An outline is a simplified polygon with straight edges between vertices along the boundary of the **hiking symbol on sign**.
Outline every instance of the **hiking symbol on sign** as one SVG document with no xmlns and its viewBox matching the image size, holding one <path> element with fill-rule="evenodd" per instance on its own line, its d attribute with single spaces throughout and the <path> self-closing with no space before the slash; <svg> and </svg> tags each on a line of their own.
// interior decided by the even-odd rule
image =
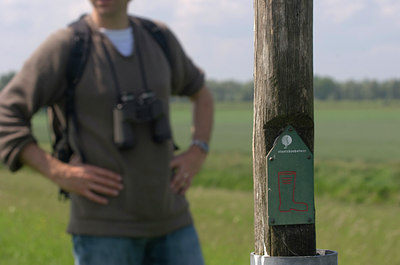
<svg viewBox="0 0 400 265">
<path fill-rule="evenodd" d="M 267 156 L 268 196 L 268 219 L 270 225 L 281 225 L 304 224 L 314 223 L 315 219 L 314 198 L 313 155 L 292 126 L 288 126 L 280 136 Z"/>
</svg>

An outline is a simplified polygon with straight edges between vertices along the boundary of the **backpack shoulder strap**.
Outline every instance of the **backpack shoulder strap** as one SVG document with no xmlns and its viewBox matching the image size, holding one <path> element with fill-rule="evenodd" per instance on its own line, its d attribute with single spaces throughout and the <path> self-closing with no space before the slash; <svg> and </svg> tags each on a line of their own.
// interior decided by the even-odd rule
<svg viewBox="0 0 400 265">
<path fill-rule="evenodd" d="M 66 127 L 68 131 L 68 122 L 70 118 L 76 130 L 78 129 L 75 108 L 75 89 L 81 78 L 88 60 L 90 53 L 91 41 L 91 31 L 89 26 L 84 18 L 87 15 L 83 15 L 80 19 L 74 22 L 69 25 L 73 30 L 74 34 L 70 48 L 70 52 L 69 59 L 67 65 L 66 78 L 67 76 L 67 87 L 65 92 L 66 100 Z"/>
<path fill-rule="evenodd" d="M 68 162 L 72 154 L 71 143 L 70 145 L 68 134 L 70 130 L 70 123 L 72 123 L 75 130 L 78 130 L 75 109 L 75 89 L 81 78 L 83 73 L 90 53 L 91 41 L 91 31 L 83 16 L 79 19 L 68 26 L 73 29 L 73 36 L 71 42 L 69 54 L 69 58 L 67 63 L 66 72 L 67 85 L 65 91 L 65 105 L 64 126 L 60 121 L 59 112 L 58 115 L 54 106 L 50 106 L 48 110 L 50 122 L 54 134 L 53 155 L 63 162 Z M 69 198 L 69 193 L 61 189 L 59 190 L 59 199 L 65 199 Z"/>
<path fill-rule="evenodd" d="M 79 19 L 68 26 L 73 29 L 73 34 L 71 42 L 68 61 L 67 60 L 66 75 L 67 85 L 64 93 L 65 97 L 65 126 L 55 126 L 57 123 L 57 116 L 53 114 L 52 121 L 53 129 L 55 136 L 55 141 L 53 145 L 53 152 L 59 159 L 65 162 L 69 160 L 71 154 L 70 145 L 68 141 L 68 133 L 70 129 L 70 123 L 76 124 L 76 114 L 74 110 L 75 104 L 75 89 L 82 75 L 89 56 L 91 43 L 91 34 L 90 29 L 83 16 Z M 76 130 L 78 126 L 74 126 Z"/>
<path fill-rule="evenodd" d="M 171 68 L 172 66 L 172 61 L 168 43 L 164 34 L 160 27 L 155 23 L 152 21 L 148 19 L 139 17 L 135 17 L 139 22 L 143 28 L 149 32 L 149 33 L 161 48 L 170 66 Z"/>
<path fill-rule="evenodd" d="M 71 95 L 73 100 L 74 92 L 75 88 L 83 74 L 90 53 L 91 41 L 91 31 L 88 25 L 83 16 L 80 19 L 70 24 L 69 26 L 74 32 L 70 48 L 70 52 L 69 59 L 67 65 L 66 78 L 67 76 L 67 88 L 66 90 L 67 102 L 70 101 L 69 98 Z M 74 110 L 72 109 L 66 109 L 67 113 Z"/>
</svg>

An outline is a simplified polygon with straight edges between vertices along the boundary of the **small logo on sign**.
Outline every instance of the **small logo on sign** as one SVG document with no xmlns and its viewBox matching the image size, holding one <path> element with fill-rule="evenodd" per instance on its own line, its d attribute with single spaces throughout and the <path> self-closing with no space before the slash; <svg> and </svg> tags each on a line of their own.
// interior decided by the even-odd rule
<svg viewBox="0 0 400 265">
<path fill-rule="evenodd" d="M 284 144 L 284 149 L 288 149 L 287 148 L 292 142 L 292 137 L 288 135 L 284 135 L 282 138 L 282 141 L 281 139 L 283 146 Z"/>
</svg>

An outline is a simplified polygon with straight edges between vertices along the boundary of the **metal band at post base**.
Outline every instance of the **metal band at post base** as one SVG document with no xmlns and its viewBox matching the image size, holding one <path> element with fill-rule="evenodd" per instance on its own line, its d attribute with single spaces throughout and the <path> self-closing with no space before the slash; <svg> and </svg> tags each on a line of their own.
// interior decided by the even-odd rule
<svg viewBox="0 0 400 265">
<path fill-rule="evenodd" d="M 317 255 L 313 256 L 302 256 L 282 257 L 262 256 L 251 253 L 250 258 L 250 264 L 253 265 L 338 265 L 338 254 L 336 251 L 328 250 L 317 250 Z"/>
</svg>

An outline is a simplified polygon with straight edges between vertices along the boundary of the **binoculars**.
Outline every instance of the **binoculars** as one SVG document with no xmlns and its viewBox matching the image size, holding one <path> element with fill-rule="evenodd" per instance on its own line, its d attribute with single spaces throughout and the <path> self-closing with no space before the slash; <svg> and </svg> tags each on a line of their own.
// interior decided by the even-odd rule
<svg viewBox="0 0 400 265">
<path fill-rule="evenodd" d="M 154 96 L 154 92 L 143 92 L 139 97 L 136 97 L 132 94 L 126 94 L 121 97 L 121 102 L 116 105 L 113 110 L 113 120 L 114 142 L 119 149 L 130 149 L 134 147 L 136 141 L 132 124 L 139 123 L 150 123 L 151 127 L 153 141 L 157 143 L 161 143 L 171 138 L 171 131 L 167 116 L 165 114 L 163 107 L 162 101 Z"/>
</svg>

